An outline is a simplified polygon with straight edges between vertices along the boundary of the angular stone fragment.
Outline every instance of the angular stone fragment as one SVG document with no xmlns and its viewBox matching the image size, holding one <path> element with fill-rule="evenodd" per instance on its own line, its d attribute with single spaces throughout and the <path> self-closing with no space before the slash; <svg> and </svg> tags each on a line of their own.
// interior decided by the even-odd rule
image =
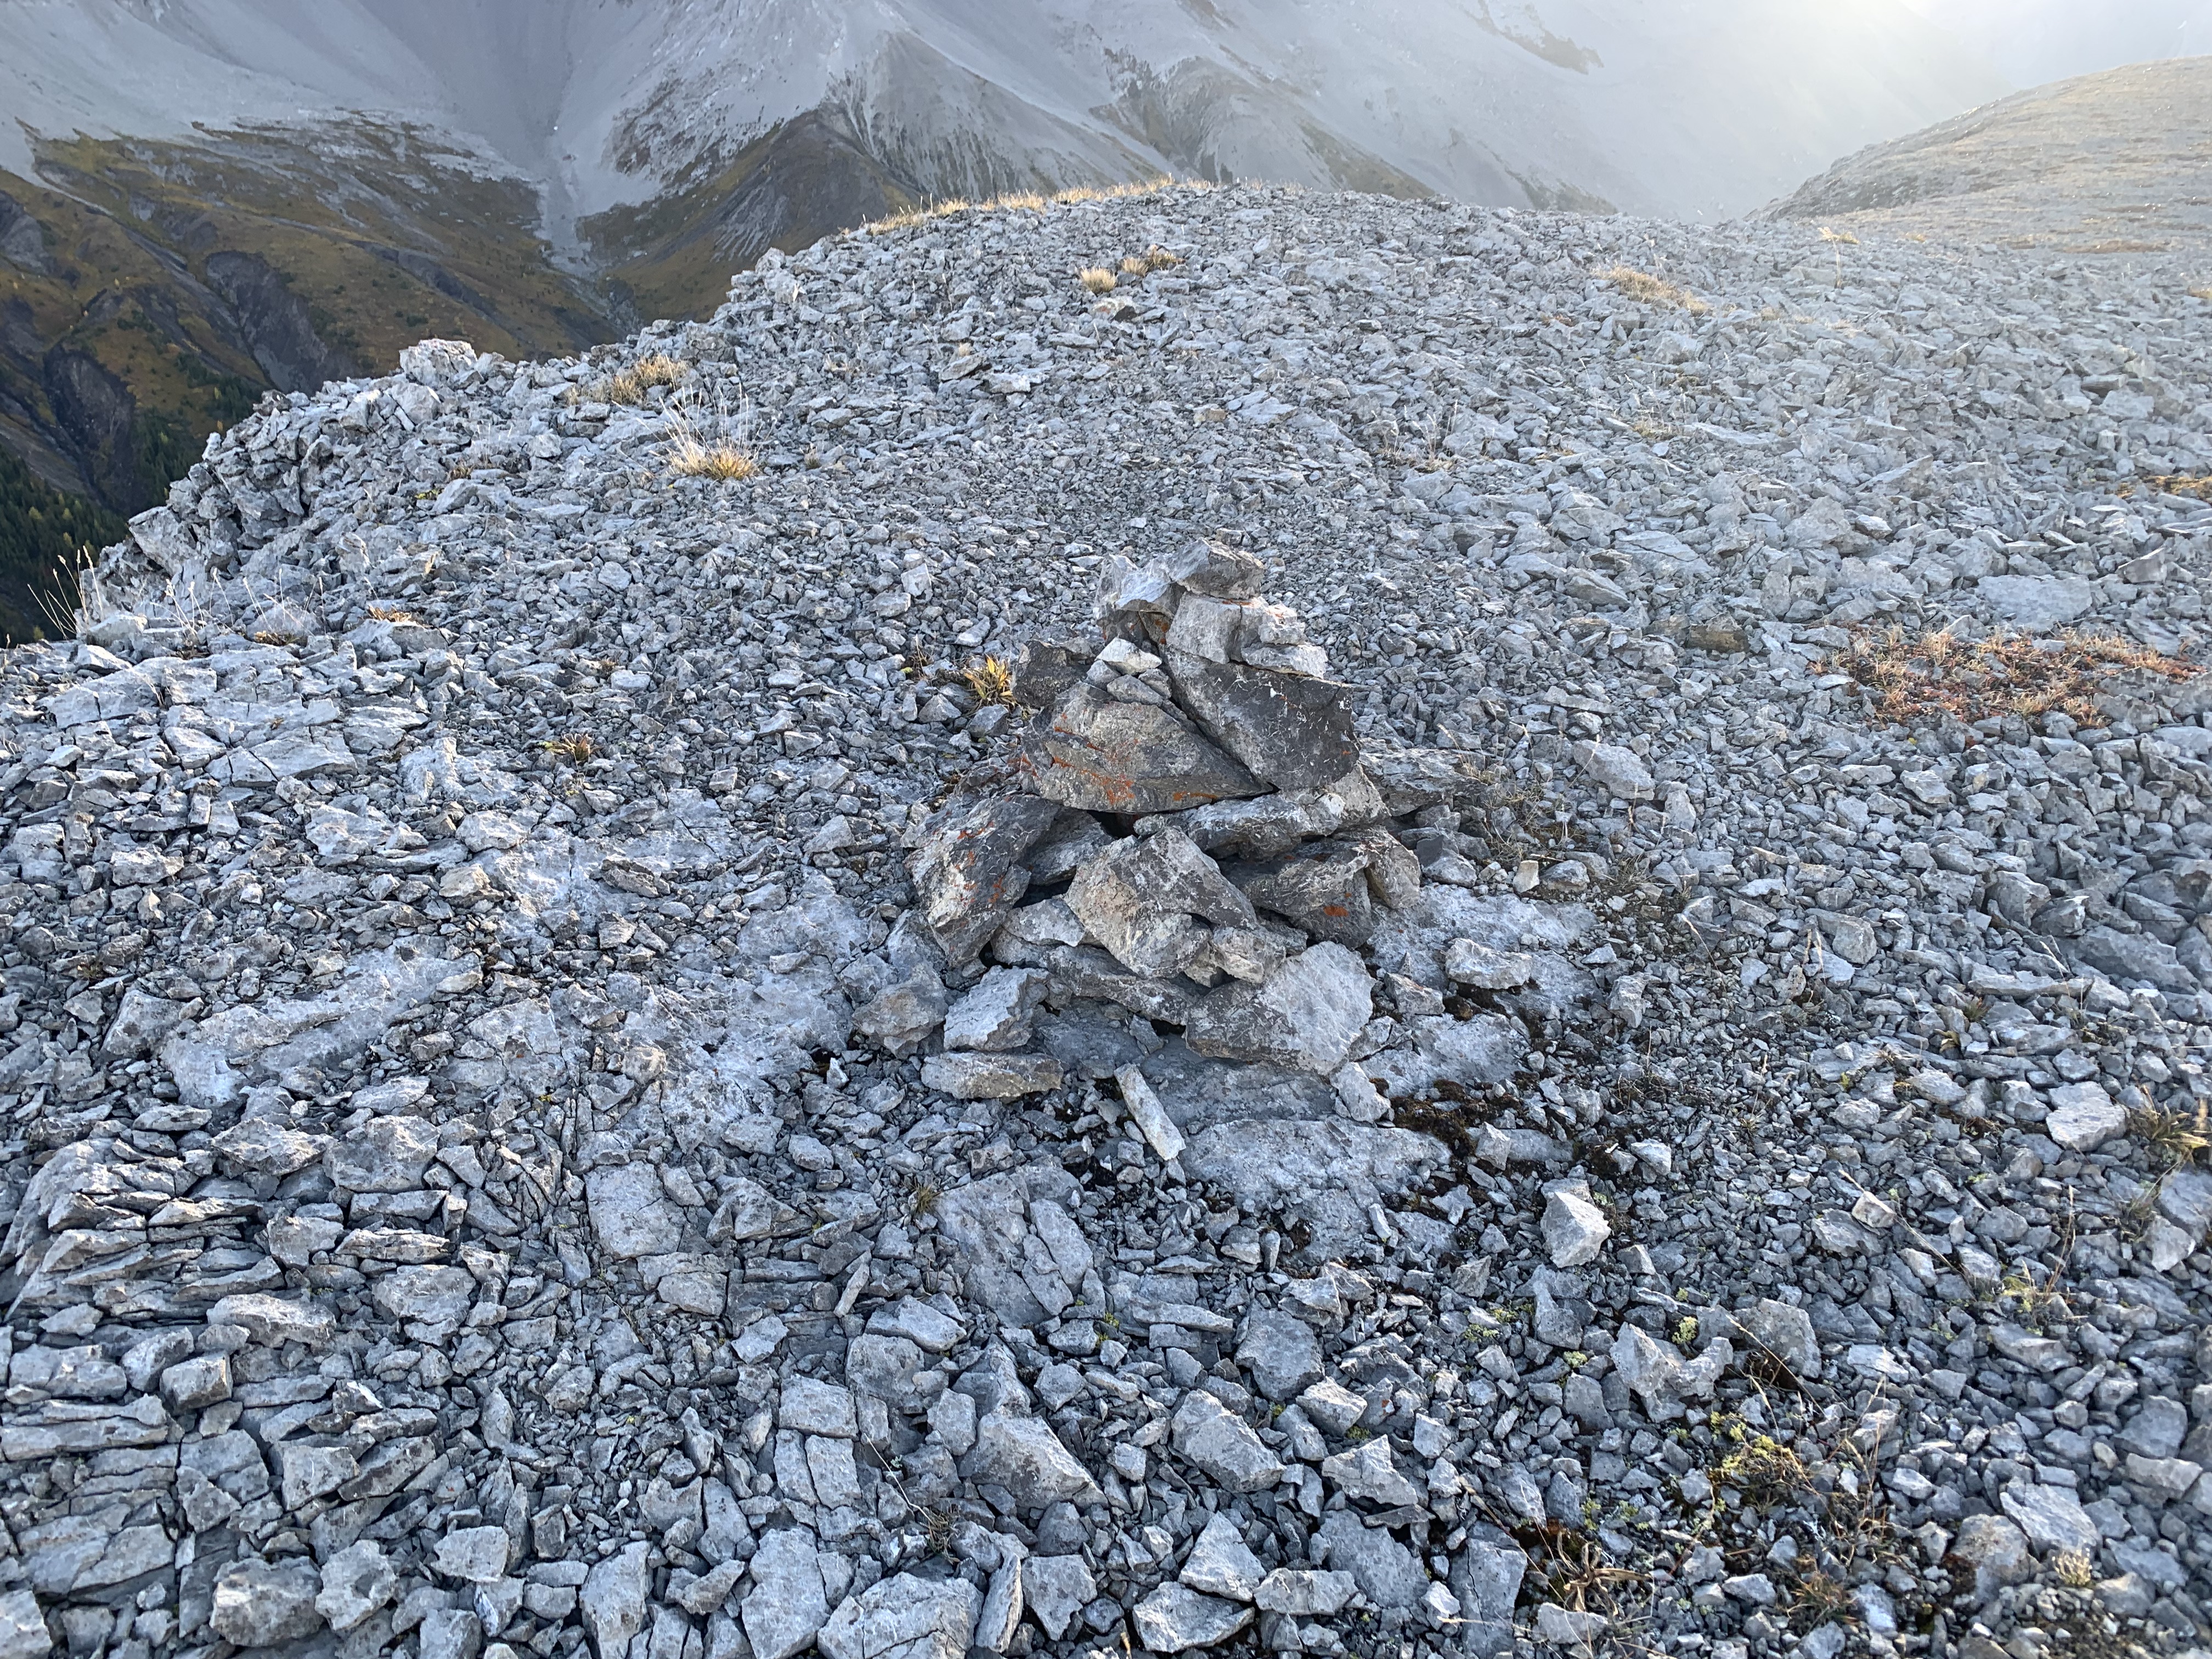
<svg viewBox="0 0 2212 1659">
<path fill-rule="evenodd" d="M 1388 1438 L 1378 1437 L 1324 1460 L 1321 1467 L 1324 1478 L 1351 1498 L 1365 1498 L 1382 1508 L 1394 1508 L 1424 1501 L 1424 1492 L 1396 1468 Z"/>
<path fill-rule="evenodd" d="M 1328 1075 L 1341 1064 L 1372 1014 L 1370 981 L 1361 958 L 1341 945 L 1323 943 L 1286 960 L 1261 984 L 1223 985 L 1192 1007 L 1185 1028 L 1185 1039 L 1194 1052 L 1213 1058 L 1278 1064 Z"/>
<path fill-rule="evenodd" d="M 1072 807 L 1061 810 L 1049 829 L 1024 859 L 1036 883 L 1048 884 L 1064 880 L 1091 859 L 1107 849 L 1111 839 L 1094 815 Z"/>
<path fill-rule="evenodd" d="M 216 1580 L 209 1625 L 219 1637 L 240 1647 L 266 1647 L 309 1636 L 324 1622 L 315 1603 L 321 1583 L 316 1568 L 307 1560 L 293 1557 L 272 1564 L 249 1557 L 224 1569 Z"/>
<path fill-rule="evenodd" d="M 249 1117 L 215 1138 L 214 1147 L 225 1163 L 246 1174 L 282 1176 L 307 1166 L 323 1156 L 327 1139 L 295 1131 L 267 1118 Z"/>
<path fill-rule="evenodd" d="M 1316 789 L 1345 776 L 1359 763 L 1349 687 L 1338 682 L 1227 663 L 1217 663 L 1170 651 L 1166 659 L 1179 703 L 1215 743 L 1254 775 L 1280 789 Z M 1164 805 L 1129 810 L 1166 811 L 1176 809 Z M 1258 793 L 1257 789 L 1218 793 Z"/>
<path fill-rule="evenodd" d="M 1278 1568 L 1268 1573 L 1257 1588 L 1253 1600 L 1261 1610 L 1302 1618 L 1331 1615 L 1342 1610 L 1357 1591 L 1357 1583 L 1348 1571 Z"/>
<path fill-rule="evenodd" d="M 0 1659 L 44 1659 L 52 1650 L 52 1639 L 34 1592 L 20 1589 L 0 1594 Z"/>
<path fill-rule="evenodd" d="M 651 1578 L 647 1545 L 640 1541 L 593 1564 L 581 1587 L 580 1607 L 585 1628 L 600 1654 L 620 1654 L 647 1622 Z M 805 1635 L 810 1641 L 819 1623 L 819 1616 Z M 798 1647 L 783 1649 L 781 1659 L 787 1659 Z M 816 1587 L 817 1602 L 821 1599 L 817 1577 Z"/>
<path fill-rule="evenodd" d="M 1624 745 L 1600 743 L 1577 743 L 1573 751 L 1584 773 L 1613 798 L 1632 801 L 1650 799 L 1656 785 L 1651 773 L 1640 757 Z"/>
<path fill-rule="evenodd" d="M 1534 975 L 1534 959 L 1527 953 L 1498 951 L 1469 939 L 1452 939 L 1443 957 L 1445 971 L 1455 981 L 1482 989 L 1510 990 L 1528 982 Z"/>
<path fill-rule="evenodd" d="M 1216 541 L 1196 539 L 1160 561 L 1160 568 L 1173 582 L 1194 593 L 1226 600 L 1249 600 L 1261 593 L 1266 574 L 1266 565 L 1252 553 Z"/>
<path fill-rule="evenodd" d="M 1097 635 L 1071 633 L 1035 635 L 1021 646 L 1013 661 L 1013 694 L 1017 706 L 1034 711 L 1049 707 L 1066 690 L 1080 680 L 1097 650 Z"/>
<path fill-rule="evenodd" d="M 503 1527 L 483 1526 L 460 1528 L 442 1536 L 433 1553 L 432 1564 L 441 1574 L 477 1583 L 489 1583 L 504 1576 L 508 1561 L 509 1540 Z"/>
<path fill-rule="evenodd" d="M 1245 1421 L 1229 1412 L 1213 1395 L 1195 1388 L 1188 1391 L 1170 1420 L 1175 1449 L 1218 1485 L 1232 1492 L 1256 1492 L 1273 1485 L 1281 1476 L 1283 1467 Z"/>
<path fill-rule="evenodd" d="M 1291 857 L 1266 865 L 1237 865 L 1227 872 L 1253 905 L 1283 918 L 1316 939 L 1357 947 L 1368 940 L 1375 928 L 1374 907 L 1366 873 L 1370 858 L 1362 850 L 1324 842 L 1302 849 Z"/>
<path fill-rule="evenodd" d="M 1115 699 L 1087 684 L 1073 686 L 1030 730 L 1023 761 L 1033 787 L 1050 800 L 1089 811 L 1137 815 L 1177 811 L 1220 800 L 1258 795 L 1265 787 L 1235 759 L 1162 708 Z"/>
<path fill-rule="evenodd" d="M 1318 1338 L 1308 1322 L 1285 1312 L 1256 1309 L 1246 1317 L 1244 1331 L 1236 1352 L 1237 1362 L 1251 1372 L 1255 1386 L 1269 1399 L 1279 1401 L 1291 1400 L 1321 1375 L 1322 1355 Z"/>
<path fill-rule="evenodd" d="M 1110 1002 L 1147 1018 L 1177 1025 L 1185 1024 L 1200 994 L 1187 981 L 1156 979 L 1128 971 L 1103 951 L 1089 947 L 1055 950 L 1048 956 L 1046 965 L 1053 978 L 1048 997 L 1056 1005 L 1085 999 Z"/>
<path fill-rule="evenodd" d="M 846 1599 L 822 1627 L 817 1642 L 826 1659 L 964 1659 L 976 1629 L 981 1595 L 974 1586 L 959 1577 L 927 1579 L 903 1573 L 882 1580 L 857 1596 Z"/>
<path fill-rule="evenodd" d="M 2045 1122 L 2045 1133 L 2060 1146 L 2074 1152 L 2088 1152 L 2127 1133 L 2126 1113 L 2099 1083 L 2087 1082 L 2060 1085 L 2051 1091 L 2053 1105 Z"/>
<path fill-rule="evenodd" d="M 1028 1514 L 1064 1499 L 1081 1504 L 1100 1501 L 1096 1483 L 1045 1422 L 1035 1418 L 991 1411 L 979 1421 L 975 1447 L 962 1460 L 962 1472 L 967 1478 L 1003 1486 Z"/>
<path fill-rule="evenodd" d="M 592 1170 L 586 1177 L 587 1204 L 594 1231 L 602 1248 L 617 1257 L 629 1259 L 672 1253 L 680 1247 L 684 1216 L 667 1198 L 657 1172 L 651 1164 L 640 1163 L 602 1167 Z"/>
<path fill-rule="evenodd" d="M 276 1348 L 296 1340 L 314 1349 L 326 1345 L 336 1330 L 336 1320 L 328 1308 L 311 1300 L 295 1301 L 255 1291 L 224 1297 L 208 1310 L 208 1323 L 236 1325 L 248 1331 L 256 1341 Z"/>
<path fill-rule="evenodd" d="M 1115 1074 L 1115 1081 L 1133 1119 L 1147 1142 L 1163 1162 L 1172 1163 L 1181 1153 L 1186 1144 L 1184 1136 L 1167 1112 L 1156 1091 L 1139 1068 L 1132 1065 Z"/>
<path fill-rule="evenodd" d="M 2033 1574 L 2035 1566 L 2029 1554 L 2027 1538 L 2020 1526 L 2001 1516 L 1985 1514 L 1966 1516 L 1960 1522 L 1951 1553 L 1972 1569 L 1977 1595 L 1986 1595 L 2002 1585 L 2018 1582 Z"/>
<path fill-rule="evenodd" d="M 1046 1556 L 1030 1555 L 1023 1561 L 1021 1568 L 1024 1603 L 1053 1640 L 1061 1639 L 1080 1610 L 1097 1596 L 1097 1585 L 1087 1563 L 1080 1553 Z"/>
<path fill-rule="evenodd" d="M 922 1064 L 923 1085 L 962 1100 L 1004 1100 L 1058 1088 L 1065 1079 L 1060 1062 L 1049 1054 L 1009 1054 L 951 1052 L 928 1056 Z"/>
<path fill-rule="evenodd" d="M 740 1603 L 739 1618 L 757 1659 L 790 1659 L 812 1644 L 829 1614 L 820 1553 L 811 1534 L 795 1526 L 769 1532 L 763 1537 L 750 1565 L 753 1582 Z M 633 1546 L 641 1555 L 641 1621 L 645 1588 L 650 1585 L 642 1568 L 642 1546 Z M 620 1642 L 611 1649 L 604 1640 L 599 1644 L 602 1654 L 623 1651 Z"/>
<path fill-rule="evenodd" d="M 1216 663 L 1239 661 L 1238 636 L 1247 625 L 1246 612 L 1258 608 L 1246 604 L 1187 593 L 1178 605 L 1176 613 L 1164 642 L 1167 651 Z"/>
<path fill-rule="evenodd" d="M 1028 969 L 994 968 L 957 1000 L 945 1016 L 944 1043 L 948 1049 L 998 1052 L 1021 1048 L 1030 1041 L 1031 1019 L 1042 1000 L 1050 980 L 1047 973 Z"/>
<path fill-rule="evenodd" d="M 1602 1212 L 1590 1200 L 1587 1182 L 1569 1181 L 1552 1183 L 1546 1188 L 1546 1206 L 1541 1224 L 1547 1252 L 1554 1267 L 1563 1268 L 1582 1266 L 1595 1260 L 1612 1230 Z"/>
<path fill-rule="evenodd" d="M 1227 1516 L 1217 1512 L 1209 1521 L 1193 1547 L 1178 1576 L 1182 1584 L 1203 1594 L 1250 1602 L 1267 1571 Z"/>
<path fill-rule="evenodd" d="M 1148 837 L 1133 837 L 1113 845 L 1079 870 L 1067 893 L 1067 905 L 1085 927 L 1122 965 L 1147 976 L 1164 976 L 1187 967 L 1206 938 L 1189 920 L 1194 915 L 1223 926 L 1249 924 L 1254 920 L 1251 906 L 1209 857 L 1177 830 L 1164 829 Z"/>
<path fill-rule="evenodd" d="M 1769 1298 L 1760 1300 L 1749 1310 L 1735 1316 L 1747 1335 L 1800 1379 L 1818 1380 L 1823 1369 L 1818 1339 L 1809 1315 L 1802 1308 Z"/>
<path fill-rule="evenodd" d="M 1417 1605 L 1430 1580 L 1419 1558 L 1385 1528 L 1366 1527 L 1356 1511 L 1348 1507 L 1328 1511 L 1316 1534 L 1327 1566 L 1351 1573 L 1359 1590 L 1379 1607 L 1407 1608 Z"/>
<path fill-rule="evenodd" d="M 1027 890 L 1032 876 L 1021 860 L 1051 826 L 1059 810 L 1053 802 L 1028 795 L 985 798 L 957 797 L 931 818 L 908 865 L 920 896 L 920 915 L 954 967 L 971 962 Z"/>
<path fill-rule="evenodd" d="M 2015 1480 L 2001 1493 L 2000 1505 L 2035 1547 L 2045 1551 L 2071 1550 L 2094 1555 L 2101 1542 L 2101 1534 L 2071 1490 L 2031 1481 Z"/>
<path fill-rule="evenodd" d="M 1139 820 L 1138 833 L 1150 834 L 1157 823 L 1172 823 L 1208 853 L 1231 852 L 1260 861 L 1282 856 L 1306 842 L 1370 824 L 1383 814 L 1383 800 L 1361 769 L 1354 767 L 1344 776 L 1316 788 L 1279 792 L 1249 800 L 1224 801 L 1158 820 Z"/>
<path fill-rule="evenodd" d="M 416 1116 L 394 1115 L 374 1118 L 346 1139 L 332 1142 L 325 1154 L 325 1165 L 333 1184 L 354 1192 L 379 1193 L 409 1191 L 421 1188 L 423 1174 L 437 1152 L 437 1127 Z"/>
<path fill-rule="evenodd" d="M 333 1629 L 342 1633 L 359 1624 L 396 1597 L 398 1581 L 397 1572 L 376 1541 L 363 1540 L 329 1557 L 323 1564 L 315 1607 Z"/>
<path fill-rule="evenodd" d="M 1148 1652 L 1170 1654 L 1193 1648 L 1214 1646 L 1240 1633 L 1255 1616 L 1250 1606 L 1196 1592 L 1180 1583 L 1161 1584 L 1136 1606 L 1132 1618 L 1139 1640 Z"/>
<path fill-rule="evenodd" d="M 1099 586 L 1093 610 L 1103 630 L 1110 635 L 1141 642 L 1155 642 L 1167 632 L 1180 598 L 1180 588 L 1159 565 L 1135 566 L 1118 554 L 1107 559 L 1101 568 Z"/>
<path fill-rule="evenodd" d="M 917 1050 L 945 1019 L 949 1003 L 942 980 L 932 967 L 918 964 L 911 972 L 863 1005 L 854 1015 L 854 1031 L 896 1057 L 903 1056 Z"/>
</svg>

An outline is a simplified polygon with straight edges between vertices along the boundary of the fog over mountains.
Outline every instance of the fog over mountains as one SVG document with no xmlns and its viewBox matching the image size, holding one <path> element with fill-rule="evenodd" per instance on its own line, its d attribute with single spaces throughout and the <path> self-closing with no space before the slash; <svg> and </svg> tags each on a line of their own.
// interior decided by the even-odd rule
<svg viewBox="0 0 2212 1659">
<path fill-rule="evenodd" d="M 0 97 L 33 133 L 179 137 L 194 124 L 294 123 L 350 110 L 435 122 L 549 189 L 554 220 L 647 199 L 698 165 L 809 114 L 842 119 L 863 149 L 907 185 L 939 193 L 1175 173 L 1417 188 L 1474 199 L 1601 200 L 1625 210 L 1704 216 L 1751 207 L 1857 144 L 1924 125 L 1999 89 L 1989 74 L 1896 0 L 1846 7 L 1706 0 L 1660 8 L 1609 0 L 1286 4 L 1263 0 L 1046 1 L 1011 9 L 998 0 L 60 0 L 0 10 Z M 1 143 L 20 169 L 29 140 L 12 130 Z"/>
</svg>

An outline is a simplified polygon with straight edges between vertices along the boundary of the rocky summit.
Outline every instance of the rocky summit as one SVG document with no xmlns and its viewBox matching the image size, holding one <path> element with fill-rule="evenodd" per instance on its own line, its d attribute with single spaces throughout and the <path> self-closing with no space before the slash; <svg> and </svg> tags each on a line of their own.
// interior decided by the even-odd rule
<svg viewBox="0 0 2212 1659">
<path fill-rule="evenodd" d="M 427 341 L 392 375 L 265 398 L 86 575 L 78 634 L 0 662 L 6 1392 L 0 1411 L 0 1659 L 223 1659 L 240 1648 L 352 1659 L 922 1659 L 1186 1651 L 1487 1659 L 1545 1650 L 1993 1659 L 2201 1650 L 2212 1593 L 2212 1195 L 2201 1073 L 2212 990 L 2212 678 L 2201 672 L 2212 522 L 2208 303 L 2183 269 L 1751 222 L 1712 228 L 1237 187 L 927 216 L 763 261 L 712 319 L 534 364 Z"/>
</svg>

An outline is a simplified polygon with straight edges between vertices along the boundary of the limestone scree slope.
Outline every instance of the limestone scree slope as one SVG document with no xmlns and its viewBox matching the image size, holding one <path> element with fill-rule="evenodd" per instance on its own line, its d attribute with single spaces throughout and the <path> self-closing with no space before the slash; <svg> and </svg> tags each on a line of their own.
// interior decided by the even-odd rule
<svg viewBox="0 0 2212 1659">
<path fill-rule="evenodd" d="M 392 375 L 264 399 L 87 579 L 80 634 L 0 663 L 7 1394 L 0 1409 L 0 1654 L 641 1656 L 1237 1651 L 1496 1656 L 1546 1646 L 1978 1658 L 2203 1643 L 2212 1451 L 2200 1061 L 2212 994 L 2212 683 L 2203 677 L 2208 310 L 2186 270 L 1741 224 L 1715 229 L 1239 187 L 933 217 L 764 259 L 711 319 L 530 365 L 427 341 Z"/>
</svg>

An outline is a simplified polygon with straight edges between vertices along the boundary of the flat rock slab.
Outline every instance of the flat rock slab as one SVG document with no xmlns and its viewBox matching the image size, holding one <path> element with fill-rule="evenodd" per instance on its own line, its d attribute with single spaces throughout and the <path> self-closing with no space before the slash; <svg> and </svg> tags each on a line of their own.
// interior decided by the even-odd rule
<svg viewBox="0 0 2212 1659">
<path fill-rule="evenodd" d="M 1215 1058 L 1289 1066 L 1326 1075 L 1340 1065 L 1372 1012 L 1370 981 L 1361 958 L 1344 945 L 1323 943 L 1285 961 L 1261 984 L 1231 983 L 1210 993 L 1194 1007 L 1185 1027 L 1185 1039 L 1194 1052 Z"/>
<path fill-rule="evenodd" d="M 1228 1188 L 1247 1212 L 1287 1211 L 1307 1221 L 1314 1232 L 1303 1256 L 1318 1262 L 1342 1251 L 1352 1242 L 1372 1237 L 1366 1208 L 1430 1177 L 1448 1158 L 1441 1143 L 1410 1130 L 1360 1125 L 1333 1118 L 1310 1121 L 1242 1121 L 1218 1125 L 1194 1135 L 1182 1158 L 1183 1167 L 1195 1176 Z"/>
<path fill-rule="evenodd" d="M 1976 586 L 1976 594 L 1988 603 L 1998 621 L 2030 634 L 2046 634 L 2076 621 L 2094 607 L 2096 600 L 2096 586 L 2086 579 L 2006 575 L 1983 576 Z"/>
<path fill-rule="evenodd" d="M 1170 650 L 1167 666 L 1180 702 L 1210 737 L 1251 772 L 1279 789 L 1316 789 L 1343 777 L 1359 763 L 1359 752 L 1353 728 L 1351 687 L 1340 683 L 1233 664 L 1212 662 Z"/>
<path fill-rule="evenodd" d="M 1163 708 L 1116 700 L 1085 683 L 1065 691 L 1048 714 L 1032 724 L 1022 759 L 1033 787 L 1051 801 L 1089 811 L 1134 815 L 1180 811 L 1218 801 L 1260 795 L 1266 787 L 1244 766 Z"/>
<path fill-rule="evenodd" d="M 1336 1115 L 1336 1097 L 1327 1079 L 1309 1072 L 1261 1063 L 1238 1063 L 1207 1058 L 1195 1053 L 1178 1036 L 1135 1063 L 1159 1097 L 1170 1118 L 1189 1135 L 1214 1124 L 1244 1119 L 1324 1119 Z"/>
</svg>

